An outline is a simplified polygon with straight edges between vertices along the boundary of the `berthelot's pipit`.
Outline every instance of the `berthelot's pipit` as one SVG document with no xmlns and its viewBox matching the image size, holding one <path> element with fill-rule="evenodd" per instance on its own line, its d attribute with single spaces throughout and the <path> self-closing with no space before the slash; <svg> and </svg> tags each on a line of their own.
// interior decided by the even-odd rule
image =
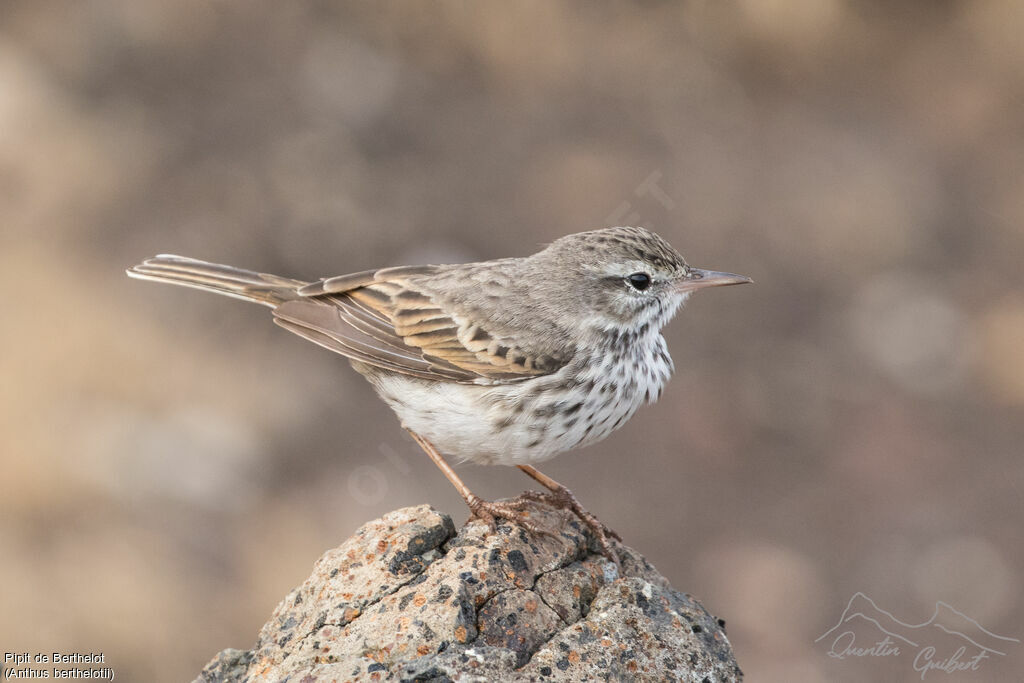
<svg viewBox="0 0 1024 683">
<path fill-rule="evenodd" d="M 751 281 L 744 276 L 692 268 L 662 237 L 640 227 L 614 227 L 564 236 L 532 256 L 463 264 L 389 267 L 307 282 L 169 255 L 156 256 L 128 270 L 133 277 L 185 285 L 271 306 L 276 324 L 348 358 L 399 417 L 402 424 L 461 494 L 475 517 L 494 526 L 496 518 L 514 519 L 532 531 L 543 531 L 523 515 L 523 501 L 487 502 L 473 494 L 441 454 L 485 464 L 515 465 L 551 492 L 523 494 L 573 511 L 592 529 L 605 555 L 617 562 L 606 536 L 613 533 L 578 503 L 570 491 L 532 466 L 566 451 L 599 441 L 628 420 L 642 403 L 658 400 L 674 366 L 660 331 L 694 290 Z"/>
</svg>

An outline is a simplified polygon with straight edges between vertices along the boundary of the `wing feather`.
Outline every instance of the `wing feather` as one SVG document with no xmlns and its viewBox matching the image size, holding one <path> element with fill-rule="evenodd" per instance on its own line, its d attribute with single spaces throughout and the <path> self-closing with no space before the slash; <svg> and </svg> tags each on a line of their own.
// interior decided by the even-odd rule
<svg viewBox="0 0 1024 683">
<path fill-rule="evenodd" d="M 382 345 L 372 336 L 364 335 L 344 320 L 340 309 L 333 305 L 311 301 L 291 301 L 278 307 L 274 312 L 275 320 L 281 326 L 314 342 L 348 357 L 373 365 L 398 372 L 427 379 L 443 379 L 451 381 L 464 381 L 472 379 L 472 375 L 456 368 L 446 368 L 415 354 L 416 349 Z"/>
<path fill-rule="evenodd" d="M 416 377 L 468 383 L 517 381 L 553 372 L 569 361 L 529 353 L 510 340 L 496 338 L 486 330 L 486 322 L 472 322 L 431 295 L 426 287 L 417 286 L 416 276 L 435 272 L 435 265 L 383 269 L 324 279 L 298 289 L 301 299 L 284 303 L 274 310 L 277 323 L 301 336 L 356 360 Z"/>
</svg>

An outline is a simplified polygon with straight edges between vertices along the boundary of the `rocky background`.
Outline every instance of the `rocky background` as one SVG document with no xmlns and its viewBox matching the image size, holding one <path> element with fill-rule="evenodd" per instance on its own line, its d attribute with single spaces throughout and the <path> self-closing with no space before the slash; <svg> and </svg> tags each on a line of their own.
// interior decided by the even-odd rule
<svg viewBox="0 0 1024 683">
<path fill-rule="evenodd" d="M 428 502 L 461 524 L 465 506 L 358 375 L 338 358 L 273 326 L 264 309 L 209 295 L 127 280 L 122 269 L 156 252 L 172 252 L 310 279 L 384 265 L 522 256 L 561 234 L 611 224 L 642 223 L 664 234 L 693 264 L 751 275 L 757 285 L 700 293 L 666 333 L 678 370 L 664 397 L 600 445 L 552 461 L 544 471 L 563 482 L 671 581 L 729 622 L 729 639 L 753 681 L 921 680 L 908 657 L 873 662 L 829 658 L 823 635 L 859 590 L 904 622 L 924 622 L 941 599 L 996 634 L 1024 640 L 1024 536 L 1020 535 L 1024 457 L 1024 4 L 1016 1 L 742 0 L 722 2 L 288 3 L 8 0 L 0 4 L 0 285 L 6 294 L 0 336 L 0 640 L 9 651 L 103 651 L 121 680 L 186 681 L 221 647 L 245 648 L 281 596 L 304 579 L 314 559 L 387 510 Z M 465 467 L 461 472 L 477 493 L 490 498 L 514 495 L 533 482 L 504 468 Z M 1003 681 L 1024 671 L 1024 645 L 1011 643 L 970 676 Z"/>
</svg>

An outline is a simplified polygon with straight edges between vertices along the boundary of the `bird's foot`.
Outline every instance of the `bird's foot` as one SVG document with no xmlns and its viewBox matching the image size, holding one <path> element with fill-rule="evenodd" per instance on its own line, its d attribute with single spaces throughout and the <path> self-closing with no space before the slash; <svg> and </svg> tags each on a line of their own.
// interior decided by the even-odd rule
<svg viewBox="0 0 1024 683">
<path fill-rule="evenodd" d="M 543 528 L 529 518 L 529 513 L 525 509 L 527 501 L 521 498 L 517 500 L 487 502 L 473 495 L 467 502 L 471 511 L 471 515 L 468 521 L 479 520 L 488 525 L 492 531 L 497 531 L 497 519 L 505 519 L 521 526 L 531 533 L 540 535 L 557 536 L 551 530 Z"/>
<path fill-rule="evenodd" d="M 558 487 L 548 492 L 527 491 L 522 494 L 521 498 L 545 503 L 557 509 L 570 510 L 591 530 L 596 539 L 602 555 L 612 562 L 621 570 L 621 565 L 618 558 L 611 545 L 609 538 L 613 538 L 619 541 L 623 540 L 620 535 L 602 522 L 594 515 L 581 505 L 569 489 L 563 486 Z"/>
</svg>

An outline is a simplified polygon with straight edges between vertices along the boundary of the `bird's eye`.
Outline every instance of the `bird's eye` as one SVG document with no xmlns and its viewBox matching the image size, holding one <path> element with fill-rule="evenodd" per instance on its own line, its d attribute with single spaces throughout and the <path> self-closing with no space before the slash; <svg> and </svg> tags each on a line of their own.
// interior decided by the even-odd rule
<svg viewBox="0 0 1024 683">
<path fill-rule="evenodd" d="M 649 287 L 651 283 L 651 277 L 647 273 L 641 272 L 631 274 L 627 278 L 627 280 L 632 287 L 639 291 L 643 291 Z"/>
</svg>

